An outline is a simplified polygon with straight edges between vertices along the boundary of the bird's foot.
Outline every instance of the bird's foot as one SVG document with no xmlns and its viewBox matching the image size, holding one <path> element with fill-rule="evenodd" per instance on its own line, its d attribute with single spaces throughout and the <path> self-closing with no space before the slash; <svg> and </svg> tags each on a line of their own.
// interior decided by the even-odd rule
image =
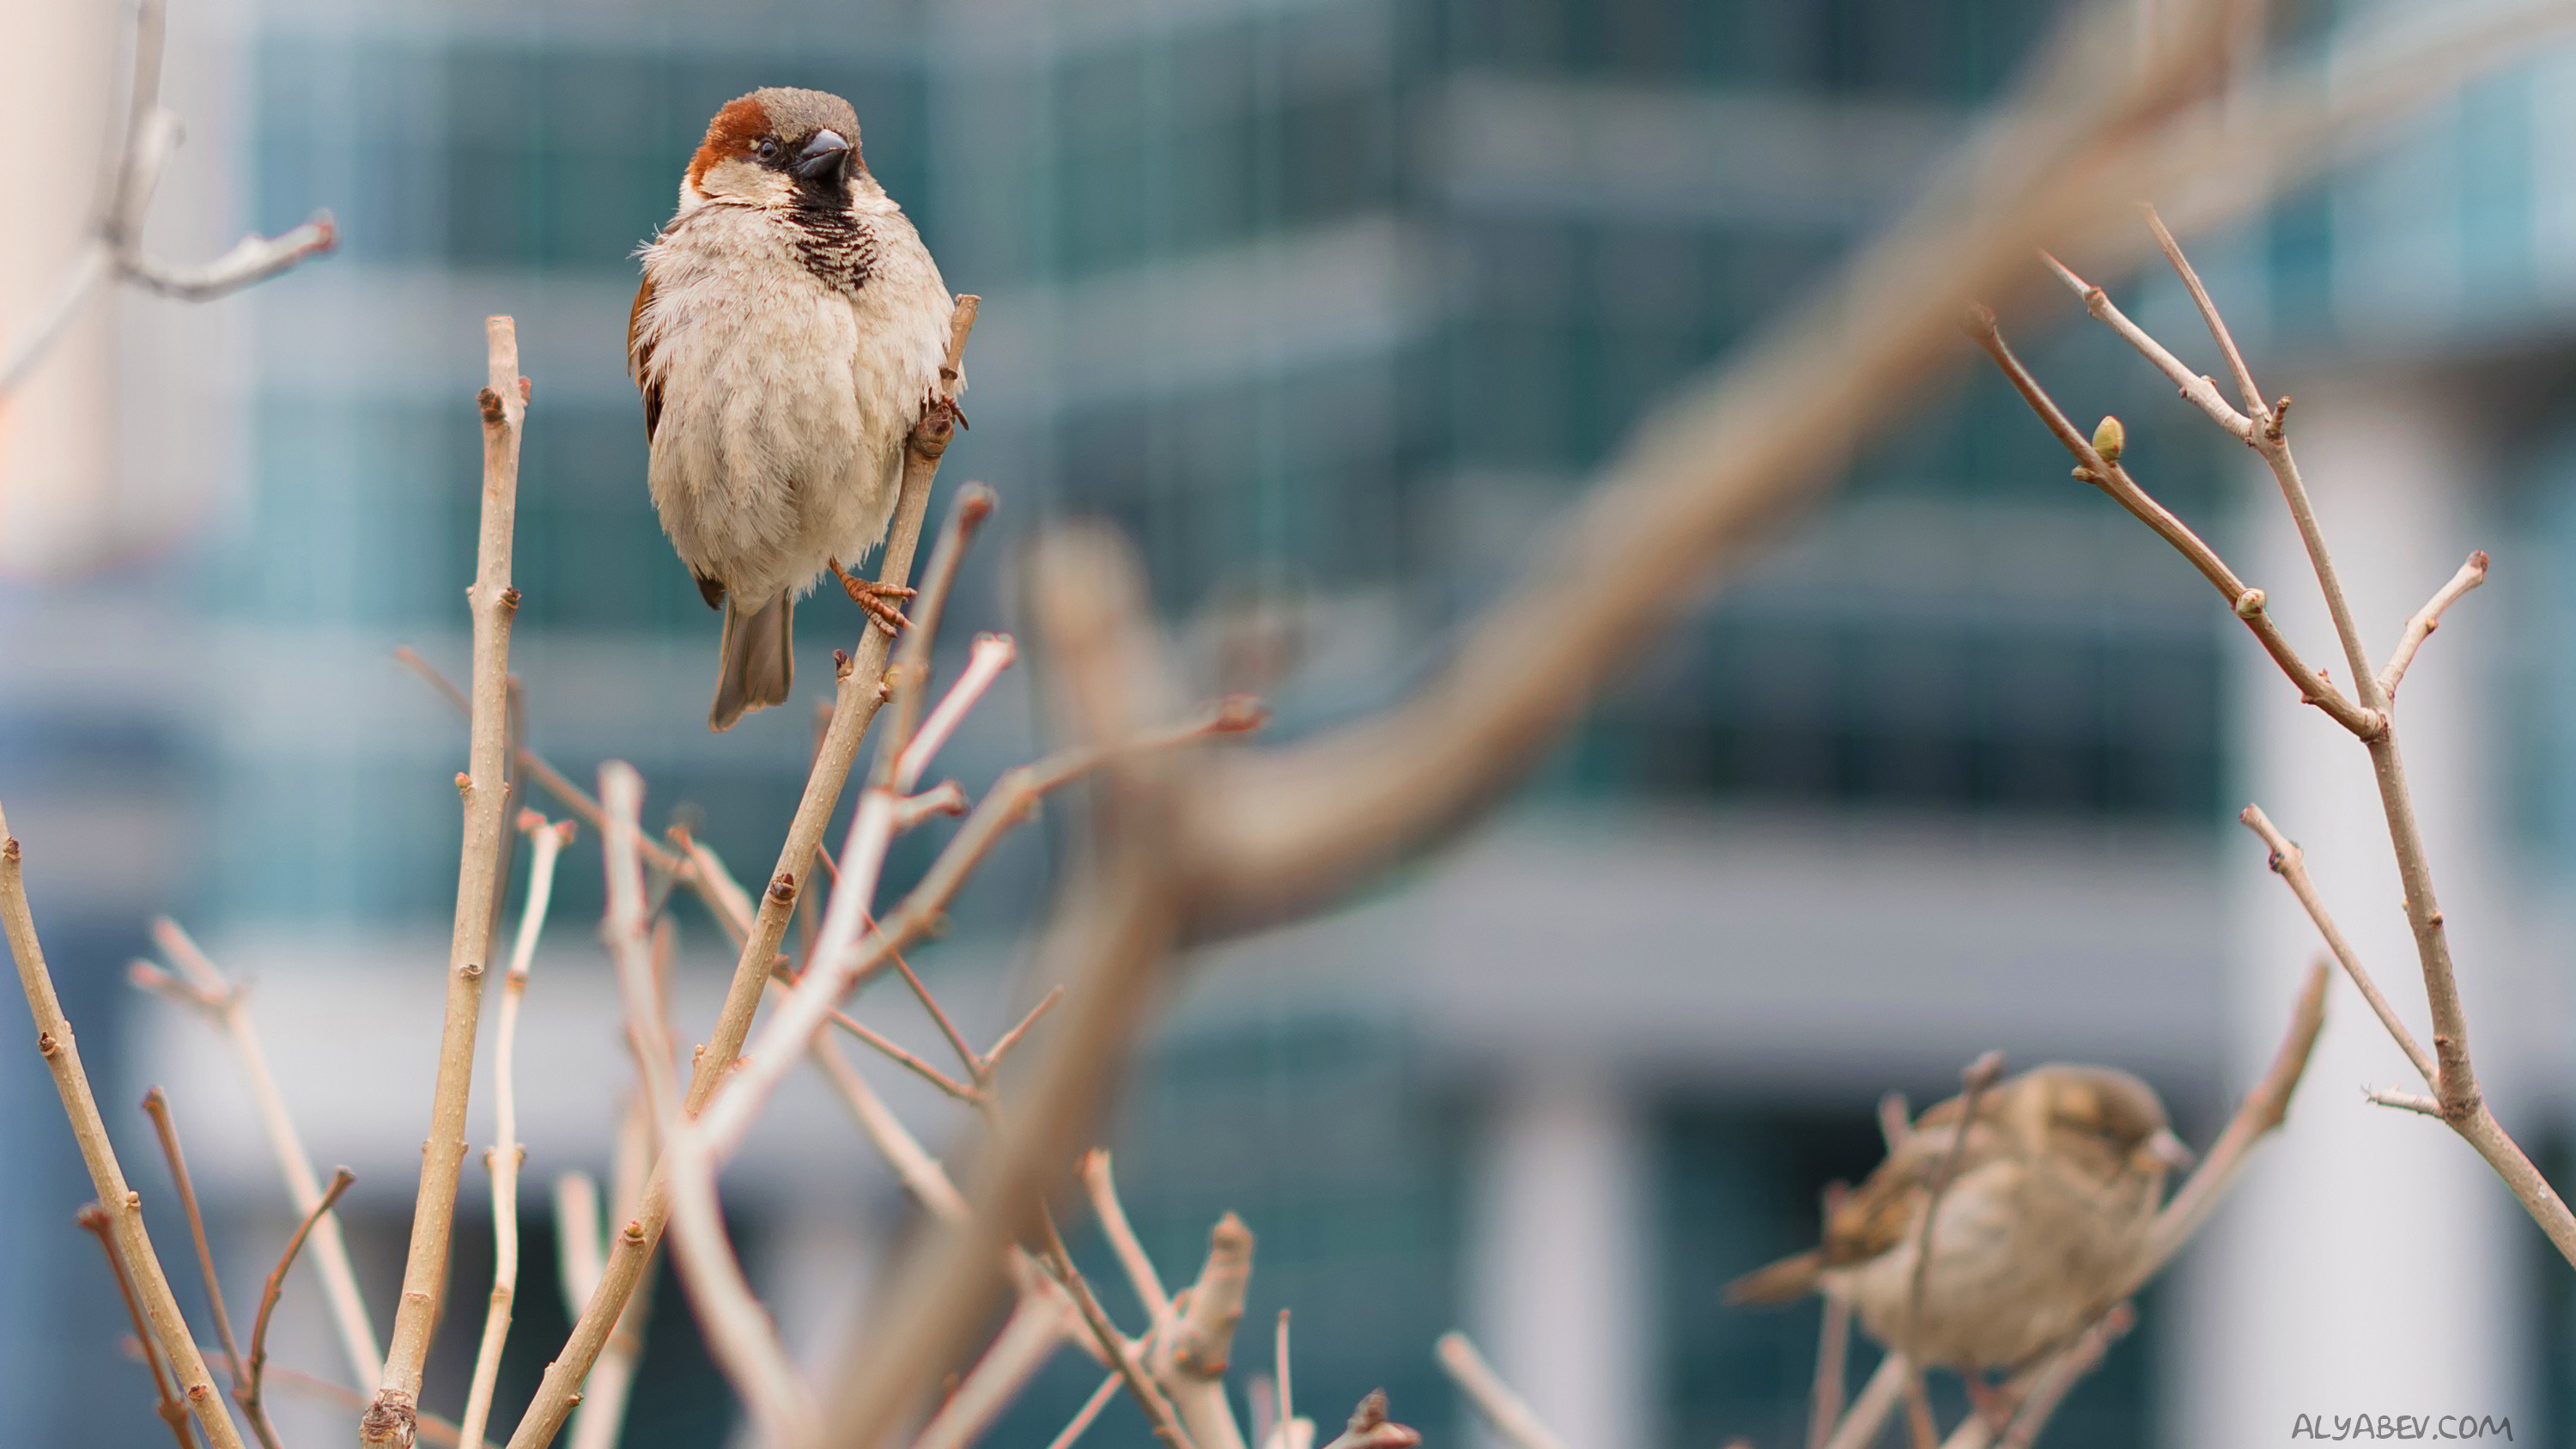
<svg viewBox="0 0 2576 1449">
<path fill-rule="evenodd" d="M 2008 1386 L 2000 1387 L 1989 1384 L 1981 1373 L 1969 1372 L 1962 1376 L 1973 1411 L 1986 1423 L 1995 1439 L 2000 1440 L 2010 1427 L 2021 1406 L 2022 1395 Z"/>
<path fill-rule="evenodd" d="M 872 622 L 890 636 L 899 636 L 908 621 L 897 605 L 888 601 L 915 597 L 917 591 L 908 587 L 860 579 L 849 573 L 835 560 L 829 563 L 830 570 L 850 599 L 869 615 Z"/>
</svg>

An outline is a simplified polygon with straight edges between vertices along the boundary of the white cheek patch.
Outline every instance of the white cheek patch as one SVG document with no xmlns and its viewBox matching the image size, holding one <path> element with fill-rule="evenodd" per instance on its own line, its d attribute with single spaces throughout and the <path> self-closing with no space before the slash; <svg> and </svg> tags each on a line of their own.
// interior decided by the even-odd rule
<svg viewBox="0 0 2576 1449">
<path fill-rule="evenodd" d="M 789 178 L 747 159 L 733 158 L 714 164 L 703 173 L 699 186 L 709 197 L 729 197 L 766 204 L 784 204 L 790 197 L 794 188 Z"/>
</svg>

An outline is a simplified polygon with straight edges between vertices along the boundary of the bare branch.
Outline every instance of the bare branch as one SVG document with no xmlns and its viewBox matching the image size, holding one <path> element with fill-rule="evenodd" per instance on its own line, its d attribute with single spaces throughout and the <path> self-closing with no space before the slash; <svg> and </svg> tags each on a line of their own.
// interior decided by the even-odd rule
<svg viewBox="0 0 2576 1449">
<path fill-rule="evenodd" d="M 164 1089 L 156 1085 L 148 1090 L 143 1100 L 143 1110 L 152 1121 L 190 1229 L 218 1338 L 227 1362 L 229 1375 L 237 1389 L 242 1375 L 242 1359 L 229 1319 L 201 1209 Z M 255 1421 L 252 1426 L 268 1449 L 275 1449 L 272 1432 L 264 1432 L 262 1423 Z"/>
<path fill-rule="evenodd" d="M 312 1213 L 323 1192 L 279 1090 L 252 1021 L 247 990 L 228 981 L 180 926 L 164 917 L 153 923 L 154 941 L 178 971 L 177 977 L 141 961 L 130 968 L 135 985 L 200 1014 L 221 1029 L 242 1069 L 293 1207 L 299 1215 Z M 336 1216 L 325 1214 L 314 1229 L 312 1247 L 318 1273 L 356 1383 L 375 1383 L 382 1371 L 383 1356 L 357 1286 L 354 1271 Z"/>
<path fill-rule="evenodd" d="M 1439 1337 L 1435 1351 L 1439 1364 L 1490 1427 L 1516 1449 L 1568 1449 L 1564 1440 L 1538 1418 L 1526 1403 L 1505 1384 L 1464 1332 L 1452 1330 Z"/>
<path fill-rule="evenodd" d="M 266 1338 L 273 1313 L 281 1293 L 285 1277 L 317 1222 L 321 1221 L 356 1178 L 346 1167 L 338 1167 L 317 1205 L 300 1220 L 264 1285 L 254 1323 L 243 1382 L 237 1390 L 246 1412 L 256 1422 L 265 1417 L 261 1404 L 262 1380 L 266 1362 Z"/>
<path fill-rule="evenodd" d="M 494 1060 L 495 1143 L 485 1158 L 490 1175 L 495 1255 L 494 1279 L 459 1432 L 466 1441 L 480 1443 L 486 1426 L 512 1314 L 519 1267 L 517 1175 L 526 1151 L 517 1136 L 514 1058 L 519 1017 L 535 949 L 549 908 L 556 863 L 574 828 L 569 821 L 557 826 L 532 811 L 523 811 L 519 824 L 532 843 L 527 891 L 508 969 L 497 1027 Z"/>
<path fill-rule="evenodd" d="M 2031 247 L 2078 241 L 2095 255 L 2125 255 L 2131 244 L 2099 229 L 2135 197 L 2186 184 L 2205 194 L 2196 223 L 2252 203 L 2325 153 L 2354 122 L 2347 87 L 2421 98 L 2422 41 L 2337 62 L 2336 83 L 2292 75 L 2212 100 L 2234 5 L 2180 6 L 2186 40 L 2142 61 L 2130 12 L 2096 7 L 2051 67 L 1990 123 L 1912 215 L 1856 258 L 1840 279 L 1737 350 L 1727 367 L 1652 417 L 1564 527 L 1550 531 L 1547 558 L 1468 628 L 1452 664 L 1383 717 L 1215 767 L 1193 813 L 1192 854 L 1207 882 L 1191 913 L 1193 939 L 1251 927 L 1320 904 L 1450 833 L 1497 798 L 1586 707 L 1598 688 L 1763 530 L 1824 486 L 1850 454 L 1907 415 L 1904 404 L 1951 359 L 1948 330 L 1970 297 L 2016 290 Z M 2500 35 L 2529 36 L 2528 15 L 2507 26 L 2485 16 L 2451 34 L 2445 84 L 2510 52 Z"/>
<path fill-rule="evenodd" d="M 570 1424 L 569 1449 L 615 1449 L 621 1435 L 634 1378 L 643 1352 L 645 1329 L 653 1307 L 652 1283 L 648 1280 L 627 1300 L 586 1382 Z M 612 1204 L 627 1224 L 617 1236 L 629 1239 L 639 1230 L 632 1216 L 640 1205 L 653 1164 L 654 1133 L 639 1095 L 630 1099 L 620 1119 L 611 1180 Z M 579 1296 L 566 1307 L 574 1315 L 589 1301 L 604 1270 L 596 1257 Z"/>
<path fill-rule="evenodd" d="M 936 1217 L 950 1223 L 963 1223 L 969 1215 L 968 1205 L 938 1162 L 902 1124 L 840 1052 L 836 1043 L 826 1037 L 813 1043 L 813 1057 L 870 1140 L 914 1198 Z"/>
<path fill-rule="evenodd" d="M 1049 1444 L 1047 1449 L 1070 1449 L 1114 1397 L 1121 1385 L 1118 1377 L 1113 1374 L 1105 1378 L 1067 1424 Z M 925 1449 L 925 1445 L 916 1445 L 916 1449 Z"/>
<path fill-rule="evenodd" d="M 2269 850 L 2268 867 L 2286 883 L 2315 926 L 2329 950 L 2427 1086 L 2435 1084 L 2439 1071 L 2363 965 L 2321 900 L 2306 869 L 2303 850 L 2279 831 L 2259 806 L 2250 805 L 2240 812 L 2239 821 L 2264 841 Z"/>
<path fill-rule="evenodd" d="M 2383 1089 L 2368 1089 L 2363 1093 L 2366 1099 L 2376 1104 L 2440 1119 L 2442 1114 L 2439 1102 L 2426 1096 Z"/>
<path fill-rule="evenodd" d="M 1229 1363 L 1232 1340 L 1242 1317 L 1254 1250 L 1254 1234 L 1230 1211 L 1211 1229 L 1208 1255 L 1169 1333 L 1163 1336 L 1150 1361 L 1154 1376 L 1170 1398 L 1195 1449 L 1243 1449 L 1243 1440 L 1225 1393 L 1223 1375 Z M 1354 1420 L 1354 1433 L 1363 1428 Z"/>
<path fill-rule="evenodd" d="M 2278 418 L 2255 382 L 2240 349 L 2200 277 L 2153 205 L 2145 205 L 2140 210 L 2168 263 L 2186 287 L 2229 368 L 2245 408 L 2245 417 L 2269 429 L 2278 426 Z M 2239 438 L 2251 441 L 2250 430 L 2238 433 Z"/>
<path fill-rule="evenodd" d="M 2077 475 L 2094 484 L 2175 548 L 2217 589 L 2301 694 L 2302 701 L 2316 706 L 2356 735 L 2366 737 L 2384 728 L 2384 717 L 2352 702 L 2299 656 L 2268 612 L 2266 592 L 2246 584 L 2207 543 L 2150 495 L 2114 460 L 2105 458 L 2086 435 L 2077 429 L 2004 341 L 1992 313 L 1980 307 L 1971 313 L 1970 332 L 2042 421 L 2077 461 Z"/>
<path fill-rule="evenodd" d="M 2228 403 L 2210 378 L 2196 373 L 2111 302 L 2104 289 L 2082 278 L 2057 258 L 2042 252 L 2043 259 L 2060 280 L 2083 301 L 2089 313 L 2130 344 L 2176 384 L 2181 395 L 2208 414 L 2212 420 L 2241 441 L 2251 441 L 2256 423 Z"/>
<path fill-rule="evenodd" d="M 5 931 L 37 1032 L 35 1046 L 53 1079 L 101 1207 L 109 1217 L 109 1240 L 141 1303 L 152 1334 L 173 1371 L 180 1392 L 214 1449 L 241 1449 L 242 1442 L 200 1354 L 143 1224 L 140 1197 L 128 1188 L 41 951 L 24 887 L 21 846 L 0 814 L 0 929 Z"/>
<path fill-rule="evenodd" d="M 2445 611 L 2462 596 L 2484 582 L 2489 568 L 2489 557 L 2484 550 L 2473 552 L 2458 571 L 2406 625 L 2399 644 L 2380 674 L 2380 688 L 2392 699 L 2416 653 L 2438 626 Z"/>
<path fill-rule="evenodd" d="M 1888 1419 L 1903 1396 L 1910 1369 L 1904 1354 L 1892 1351 L 1885 1354 L 1826 1443 L 1825 1449 L 1865 1449 L 1876 1444 Z"/>
<path fill-rule="evenodd" d="M 1086 1326 L 1166 1449 L 1196 1449 L 1184 1428 L 1173 1405 L 1165 1397 L 1157 1381 L 1139 1361 L 1135 1351 L 1102 1308 L 1087 1281 L 1074 1264 L 1051 1217 L 1041 1207 L 1042 1259 L 1059 1283 L 1069 1292 Z"/>
<path fill-rule="evenodd" d="M 876 1445 L 906 1416 L 933 1376 L 965 1350 L 1004 1281 L 1005 1246 L 1036 1230 L 1041 1198 L 1070 1172 L 1078 1143 L 1091 1135 L 1112 1075 L 1142 1022 L 1163 955 L 1174 941 L 1183 876 L 1168 830 L 1176 792 L 1173 755 L 1120 751 L 1103 771 L 1090 818 L 1092 844 L 1077 855 L 1061 911 L 1040 951 L 1038 979 L 1064 982 L 1069 992 L 1012 1113 L 1004 1115 L 977 1173 L 969 1224 L 940 1236 L 912 1259 L 890 1294 L 883 1321 L 905 1326 L 852 1365 L 830 1422 L 832 1442 Z M 1031 614 L 1046 631 L 1051 673 L 1077 736 L 1095 748 L 1137 737 L 1139 721 L 1163 710 L 1169 683 L 1129 556 L 1105 536 L 1087 533 L 1050 540 L 1037 551 Z"/>
<path fill-rule="evenodd" d="M 99 1239 L 133 1327 L 137 1354 L 146 1364 L 156 1392 L 156 1411 L 173 1434 L 179 1449 L 197 1449 L 187 1426 L 188 1411 L 173 1391 L 159 1354 L 153 1349 L 153 1338 L 130 1278 L 116 1250 L 108 1214 L 94 1202 L 75 1215 L 76 1222 Z"/>
<path fill-rule="evenodd" d="M 722 1009 L 689 1082 L 683 1108 L 692 1113 L 702 1110 L 743 1048 L 791 916 L 868 725 L 878 710 L 889 644 L 881 630 L 864 625 L 851 659 L 839 673 L 833 711 L 748 939 L 743 943 Z M 617 1236 L 596 1292 L 580 1312 L 561 1352 L 550 1362 L 528 1409 L 510 1438 L 508 1449 L 543 1449 L 559 1431 L 628 1300 L 635 1295 L 668 1219 L 669 1205 L 658 1180 L 646 1188 L 634 1219 L 635 1232 Z M 909 579 L 937 468 L 955 429 L 954 406 L 930 407 L 908 438 L 897 504 L 882 553 L 877 582 L 900 585 Z M 958 377 L 978 299 L 961 295 L 954 310 L 945 377 Z"/>
<path fill-rule="evenodd" d="M 1126 1215 L 1114 1181 L 1110 1154 L 1104 1149 L 1094 1149 L 1083 1157 L 1079 1170 L 1097 1222 L 1148 1315 L 1149 1328 L 1161 1328 L 1171 1319 L 1172 1301 Z"/>
<path fill-rule="evenodd" d="M 1024 1292 L 1001 1332 L 916 1439 L 912 1449 L 966 1449 L 975 1442 L 1062 1345 L 1068 1331 L 1081 1332 L 1081 1318 L 1066 1299 L 1053 1293 Z M 1123 1380 L 1113 1371 L 1094 1394 L 1087 1411 L 1093 1415 L 1120 1389 Z M 1081 1415 L 1056 1439 L 1059 1446 L 1068 1446 L 1090 1419 Z"/>
<path fill-rule="evenodd" d="M 2005 1449 L 2030 1449 L 2040 1431 L 2075 1384 L 2100 1363 L 2109 1346 L 2133 1327 L 2136 1315 L 2125 1302 L 2094 1321 L 2068 1350 L 2048 1356 L 2039 1364 L 2015 1376 L 2002 1397 L 2016 1406 L 2004 1444 Z M 1984 1449 L 1994 1441 L 1994 1429 L 1983 1414 L 1971 1414 L 1945 1443 L 1944 1449 Z"/>
<path fill-rule="evenodd" d="M 521 438 L 530 386 L 518 371 L 518 349 L 513 319 L 487 318 L 487 383 L 478 396 L 484 441 L 477 571 L 467 595 L 473 626 L 469 768 L 458 778 L 464 820 L 441 1037 L 431 1116 L 396 1321 L 377 1398 L 362 1422 L 361 1442 L 375 1449 L 407 1449 L 411 1442 L 423 1371 L 444 1294 L 456 1196 L 466 1149 L 466 1117 L 486 969 L 501 888 L 500 870 L 507 820 L 509 634 L 520 596 L 510 579 Z"/>
<path fill-rule="evenodd" d="M 1959 1119 L 1929 1186 L 1919 1223 L 1916 1228 L 1902 1347 L 1910 1369 L 1905 1385 L 1909 1424 L 1917 1449 L 1937 1449 L 1938 1435 L 1921 1377 L 1921 1322 L 1932 1251 L 1933 1227 L 1943 1200 L 1962 1161 L 1981 1097 L 2002 1075 L 2004 1059 L 2000 1052 L 1988 1050 L 1963 1071 Z"/>
<path fill-rule="evenodd" d="M 157 261 L 136 252 L 121 257 L 121 274 L 148 290 L 185 301 L 207 301 L 271 278 L 307 259 L 331 251 L 337 243 L 336 224 L 329 210 L 317 210 L 302 224 L 275 237 L 245 236 L 220 258 L 199 266 L 179 266 Z"/>
<path fill-rule="evenodd" d="M 988 1074 L 997 1069 L 1005 1058 L 1027 1035 L 1040 1019 L 1062 1000 L 1065 988 L 1060 985 L 1053 988 L 984 1054 L 983 1060 Z"/>
<path fill-rule="evenodd" d="M 156 1085 L 147 1091 L 142 1107 L 152 1121 L 188 1221 L 219 1342 L 224 1353 L 236 1400 L 242 1402 L 250 1427 L 265 1449 L 281 1449 L 274 1428 L 255 1399 L 243 1400 L 245 1377 L 244 1361 L 233 1332 L 198 1200 L 164 1090 Z"/>
<path fill-rule="evenodd" d="M 156 262 L 139 251 L 144 215 L 166 160 L 179 140 L 180 122 L 159 104 L 165 21 L 161 0 L 144 0 L 138 10 L 124 135 L 91 236 L 76 254 L 54 296 L 14 340 L 0 350 L 0 406 L 4 406 L 70 324 L 93 289 L 109 278 L 130 280 L 148 290 L 190 301 L 206 300 L 268 278 L 334 246 L 337 235 L 329 212 L 318 211 L 303 225 L 275 239 L 247 236 L 219 261 L 188 269 Z"/>
</svg>

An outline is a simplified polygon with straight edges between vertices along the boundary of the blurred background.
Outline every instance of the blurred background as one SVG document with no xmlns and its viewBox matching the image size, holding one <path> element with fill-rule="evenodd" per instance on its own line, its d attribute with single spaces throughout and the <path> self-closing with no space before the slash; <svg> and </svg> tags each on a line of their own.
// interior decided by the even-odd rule
<svg viewBox="0 0 2576 1449">
<path fill-rule="evenodd" d="M 1106 517 L 1135 540 L 1200 688 L 1261 690 L 1290 738 L 1373 709 L 1440 661 L 1460 621 L 1512 579 L 1645 407 L 1728 349 L 1903 203 L 2056 20 L 2053 0 L 1010 0 L 732 4 L 174 0 L 167 91 L 189 124 L 150 242 L 185 258 L 333 209 L 341 252 L 235 299 L 193 309 L 128 293 L 92 307 L 0 422 L 0 772 L 53 964 L 167 1256 L 182 1237 L 136 1098 L 170 1086 L 240 1317 L 292 1221 L 233 1067 L 204 1027 L 122 984 L 153 914 L 173 913 L 242 977 L 313 1155 L 360 1173 L 345 1214 L 379 1325 L 389 1320 L 427 1103 L 455 856 L 462 722 L 391 653 L 405 643 L 462 677 L 486 313 L 513 313 L 532 379 L 516 574 L 531 743 L 577 778 L 618 756 L 748 880 L 766 874 L 805 770 L 832 649 L 861 625 L 834 597 L 806 605 L 798 699 L 717 737 L 702 726 L 716 629 L 655 525 L 622 336 L 636 265 L 710 113 L 756 85 L 814 85 L 854 101 L 867 164 L 918 221 L 953 287 L 985 296 L 949 480 L 988 479 L 1005 501 L 956 622 L 1018 630 L 1017 550 L 1052 519 Z M 2250 797 L 2303 842 L 2346 927 L 2402 1003 L 2420 999 L 2364 759 L 2288 690 L 2181 561 L 2086 486 L 2005 388 L 1961 362 L 1836 497 L 1708 596 L 1493 823 L 1345 909 L 1196 961 L 1113 1134 L 1130 1208 L 1169 1278 L 1187 1278 L 1224 1209 L 1261 1235 L 1248 1337 L 1293 1306 L 1300 1407 L 1327 1421 L 1372 1386 L 1440 1444 L 1474 1433 L 1429 1356 L 1435 1334 L 1461 1324 L 1582 1449 L 1796 1443 L 1817 1314 L 1722 1307 L 1728 1277 L 1813 1240 L 1818 1189 L 1873 1165 L 1880 1092 L 1942 1097 L 1978 1051 L 2115 1062 L 2154 1081 L 2199 1143 L 2268 1058 L 2313 939 L 2231 816 Z M 2491 1096 L 2534 1155 L 2561 1165 L 2576 1109 L 2563 990 L 2576 827 L 2576 60 L 2543 47 L 2196 253 L 2271 390 L 2295 392 L 2304 461 L 2376 647 L 2478 545 L 2497 563 L 2410 677 L 2402 714 Z M 2286 1444 L 2294 1413 L 2509 1413 L 2519 1442 L 2576 1443 L 2576 1282 L 2465 1147 L 2355 1091 L 2404 1084 L 2404 1063 L 2345 987 L 2289 1129 L 2055 1428 L 2055 1443 Z M 158 1433 L 103 1264 L 70 1223 L 88 1188 L 39 1062 L 7 1052 L 0 1087 L 0 1440 L 86 1447 Z M 568 857 L 520 1048 L 529 1254 L 497 1419 L 506 1424 L 563 1334 L 544 1188 L 563 1170 L 604 1171 L 624 1065 L 589 836 Z M 832 1364 L 909 1218 L 901 1195 L 822 1091 L 799 1088 L 726 1181 L 737 1237 L 793 1341 Z M 2333 654 L 2267 478 L 2118 345 L 2058 305 L 2017 333 L 2072 412 L 2122 414 L 2137 474 L 2267 588 L 2313 659 Z M 129 15 L 103 0 L 27 0 L 1 20 L 0 120 L 42 137 L 0 243 L 0 336 L 31 314 L 78 237 L 117 103 Z M 1041 823 L 997 858 L 918 965 L 988 1035 L 1010 1020 L 1056 837 Z M 716 1444 L 737 1416 L 666 1282 L 626 1445 Z M 483 1173 L 472 1166 L 429 1408 L 460 1404 L 490 1256 Z M 990 704 L 944 764 L 974 789 L 1044 745 L 1027 679 Z M 2323 56 L 2387 6 L 2306 3 L 2246 52 Z M 709 1019 L 733 951 L 682 907 L 679 1031 Z M 1043 1443 L 1095 1381 L 1067 1354 L 990 1442 Z M 2118 295 L 2197 367 L 2219 370 L 2177 288 L 2146 278 Z M 281 1363 L 345 1373 L 302 1273 L 277 1334 Z M 873 1059 L 862 1067 L 936 1145 L 968 1124 Z M 861 1012 L 904 1041 L 936 1044 L 907 1001 L 872 994 Z M 303 1407 L 289 1434 L 330 1443 L 347 1417 Z M 1095 1436 L 1145 1432 L 1122 1400 Z"/>
</svg>

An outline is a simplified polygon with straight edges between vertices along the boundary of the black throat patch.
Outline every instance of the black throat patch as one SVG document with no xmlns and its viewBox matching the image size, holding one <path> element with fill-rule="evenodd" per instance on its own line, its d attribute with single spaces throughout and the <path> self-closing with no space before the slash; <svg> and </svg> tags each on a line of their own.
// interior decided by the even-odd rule
<svg viewBox="0 0 2576 1449">
<path fill-rule="evenodd" d="M 877 259 L 877 240 L 872 230 L 842 207 L 796 206 L 787 210 L 791 241 L 798 258 L 808 271 L 834 289 L 855 295 L 871 278 Z"/>
</svg>

